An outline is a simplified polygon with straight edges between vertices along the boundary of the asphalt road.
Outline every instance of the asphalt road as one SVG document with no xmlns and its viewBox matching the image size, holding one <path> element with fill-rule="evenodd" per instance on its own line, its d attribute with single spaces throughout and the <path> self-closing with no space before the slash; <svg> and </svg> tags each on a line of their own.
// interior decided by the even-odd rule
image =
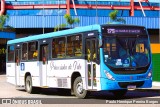
<svg viewBox="0 0 160 107">
<path fill-rule="evenodd" d="M 74 96 L 68 95 L 66 95 L 65 90 L 61 90 L 61 92 L 55 89 L 44 89 L 40 91 L 42 92 L 35 94 L 29 94 L 23 90 L 16 90 L 14 85 L 11 84 L 6 82 L 6 78 L 5 75 L 0 75 L 0 98 L 12 98 L 12 100 L 19 100 L 23 99 L 24 101 L 29 99 L 41 100 L 42 100 L 41 102 L 37 102 L 37 103 L 48 104 L 107 104 L 117 104 L 130 103 L 129 101 L 132 101 L 131 103 L 133 103 L 133 101 L 140 101 L 145 99 L 148 98 L 151 100 L 155 98 L 157 99 L 155 100 L 159 99 L 159 101 L 158 103 L 160 103 L 160 93 L 159 89 L 148 89 L 150 90 L 143 89 L 131 91 L 128 92 L 125 97 L 121 98 L 117 98 L 112 95 L 112 93 L 108 92 L 97 92 L 91 93 L 91 95 L 86 99 L 79 99 Z M 143 104 L 143 102 L 138 102 L 138 104 Z M 26 103 L 24 102 L 19 102 L 22 103 Z M 123 101 L 124 102 L 121 102 L 119 101 Z M 155 102 L 156 105 L 157 102 Z M 152 103 L 154 102 L 149 102 Z M 14 103 L 16 103 L 15 101 Z"/>
</svg>

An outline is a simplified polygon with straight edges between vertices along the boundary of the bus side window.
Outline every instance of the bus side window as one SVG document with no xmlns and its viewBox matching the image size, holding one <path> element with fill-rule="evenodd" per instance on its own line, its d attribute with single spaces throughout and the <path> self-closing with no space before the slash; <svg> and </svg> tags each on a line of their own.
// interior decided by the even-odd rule
<svg viewBox="0 0 160 107">
<path fill-rule="evenodd" d="M 82 37 L 79 33 L 78 35 L 68 36 L 67 39 L 67 50 L 66 48 L 67 54 L 66 52 L 67 57 L 78 57 L 82 56 Z"/>
<path fill-rule="evenodd" d="M 9 46 L 8 47 L 8 61 L 12 61 L 10 62 L 14 61 L 14 51 L 15 49 L 13 45 Z"/>
<path fill-rule="evenodd" d="M 82 56 L 82 36 L 81 35 L 77 35 L 76 38 L 75 42 L 76 40 L 76 49 L 75 56 L 79 56 L 78 57 Z"/>
<path fill-rule="evenodd" d="M 22 46 L 22 60 L 27 60 L 28 54 L 27 47 L 27 43 L 23 43 Z"/>
<path fill-rule="evenodd" d="M 52 58 L 57 58 L 58 53 L 59 49 L 57 40 L 59 39 L 53 39 L 52 44 Z"/>
<path fill-rule="evenodd" d="M 28 58 L 29 60 L 33 60 L 38 58 L 38 42 L 29 42 L 28 45 Z"/>
<path fill-rule="evenodd" d="M 66 57 L 73 57 L 74 55 L 74 54 L 73 51 L 74 53 L 73 47 L 74 43 L 73 45 L 72 38 L 72 36 L 68 36 L 70 37 L 67 37 L 67 44 L 66 53 Z"/>
<path fill-rule="evenodd" d="M 55 43 L 55 39 L 53 39 L 52 44 L 52 58 L 55 58 L 56 57 L 57 49 L 55 46 L 56 42 Z"/>
<path fill-rule="evenodd" d="M 53 39 L 52 44 L 52 58 L 65 58 L 66 55 L 65 50 L 66 46 L 64 45 L 66 45 L 65 40 L 66 42 L 65 37 L 62 37 L 60 38 Z"/>
<path fill-rule="evenodd" d="M 38 56 L 38 50 L 36 50 L 35 52 L 34 50 L 33 57 L 35 60 Z"/>
</svg>

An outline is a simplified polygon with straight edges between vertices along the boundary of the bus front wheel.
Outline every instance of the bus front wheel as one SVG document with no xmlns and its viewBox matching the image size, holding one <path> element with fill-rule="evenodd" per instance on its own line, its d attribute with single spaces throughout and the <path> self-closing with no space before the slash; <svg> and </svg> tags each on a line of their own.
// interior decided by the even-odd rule
<svg viewBox="0 0 160 107">
<path fill-rule="evenodd" d="M 76 97 L 81 98 L 86 98 L 87 96 L 87 90 L 83 89 L 83 82 L 81 77 L 77 77 L 74 82 L 74 90 L 73 88 L 74 92 L 74 95 L 75 93 Z"/>
<path fill-rule="evenodd" d="M 32 80 L 31 76 L 27 76 L 25 82 L 25 88 L 27 92 L 31 94 L 34 93 L 34 87 L 32 85 Z"/>
</svg>

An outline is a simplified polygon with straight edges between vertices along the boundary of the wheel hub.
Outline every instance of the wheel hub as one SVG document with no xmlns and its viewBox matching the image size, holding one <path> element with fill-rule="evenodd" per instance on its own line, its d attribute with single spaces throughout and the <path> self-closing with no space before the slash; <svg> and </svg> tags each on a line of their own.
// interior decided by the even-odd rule
<svg viewBox="0 0 160 107">
<path fill-rule="evenodd" d="M 27 81 L 27 90 L 30 90 L 31 85 L 30 81 Z"/>
<path fill-rule="evenodd" d="M 76 89 L 77 87 L 77 93 L 82 94 L 83 92 L 83 87 L 82 82 L 80 82 L 78 83 Z"/>
</svg>

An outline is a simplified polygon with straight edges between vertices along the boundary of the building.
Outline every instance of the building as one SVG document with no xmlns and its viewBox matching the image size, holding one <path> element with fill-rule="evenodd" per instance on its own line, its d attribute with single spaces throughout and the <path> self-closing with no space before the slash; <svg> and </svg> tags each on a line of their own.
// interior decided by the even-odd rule
<svg viewBox="0 0 160 107">
<path fill-rule="evenodd" d="M 6 48 L 7 40 L 14 39 L 15 39 L 16 35 L 15 37 L 15 32 L 10 32 L 0 31 L 0 74 L 6 71 L 5 67 L 6 69 L 5 64 L 6 66 Z"/>
<path fill-rule="evenodd" d="M 117 16 L 122 17 L 126 20 L 126 24 L 130 24 L 139 25 L 145 26 L 148 30 L 150 35 L 151 41 L 151 43 L 160 43 L 160 36 L 159 32 L 160 28 L 159 20 L 160 20 L 159 16 L 160 10 L 160 3 L 156 0 L 1 0 L 1 9 L 0 14 L 6 14 L 10 17 L 6 24 L 16 28 L 16 36 L 17 38 L 31 35 L 44 33 L 48 32 L 52 32 L 55 26 L 60 24 L 65 23 L 65 21 L 63 17 L 66 13 L 70 14 L 73 17 L 78 17 L 80 20 L 80 24 L 75 26 L 82 26 L 89 25 L 97 23 L 102 24 L 110 22 L 109 13 L 115 9 L 119 10 L 119 15 Z M 159 82 L 156 78 L 160 78 L 160 76 L 155 78 L 152 79 Z M 154 71 L 155 73 L 160 75 L 159 71 Z M 155 60 L 157 60 L 156 57 Z M 158 55 L 160 54 L 159 52 Z"/>
</svg>

